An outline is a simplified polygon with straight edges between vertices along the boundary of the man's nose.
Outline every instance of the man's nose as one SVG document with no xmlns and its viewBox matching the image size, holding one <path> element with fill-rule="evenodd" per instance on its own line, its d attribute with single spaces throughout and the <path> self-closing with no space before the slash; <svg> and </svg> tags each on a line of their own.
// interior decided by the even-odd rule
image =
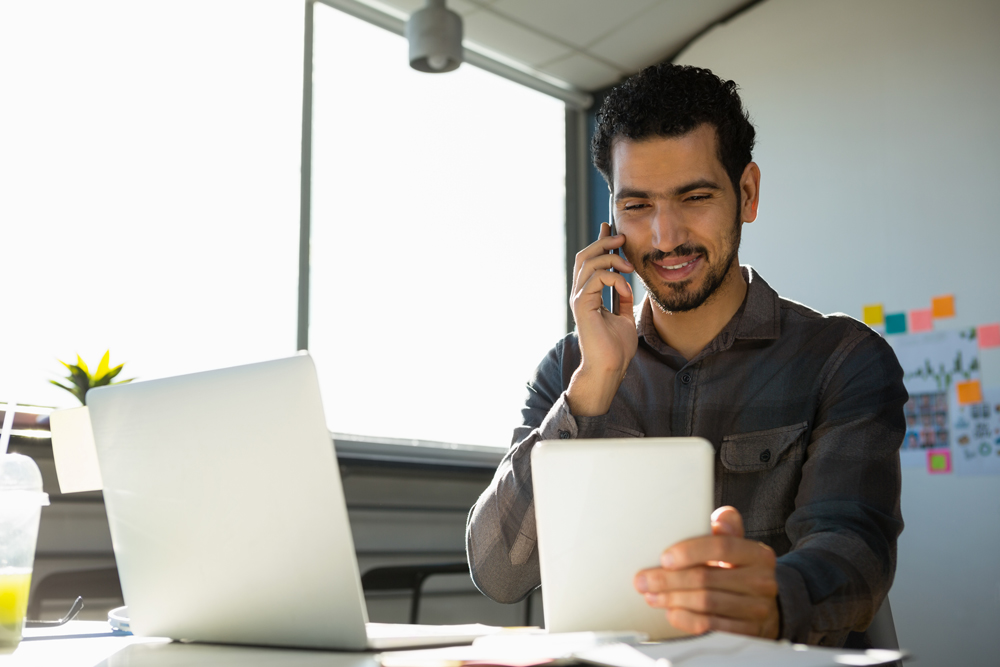
<svg viewBox="0 0 1000 667">
<path fill-rule="evenodd" d="M 658 250 L 668 253 L 688 240 L 687 230 L 681 215 L 674 206 L 668 204 L 656 206 L 651 222 L 652 228 L 652 246 Z"/>
</svg>

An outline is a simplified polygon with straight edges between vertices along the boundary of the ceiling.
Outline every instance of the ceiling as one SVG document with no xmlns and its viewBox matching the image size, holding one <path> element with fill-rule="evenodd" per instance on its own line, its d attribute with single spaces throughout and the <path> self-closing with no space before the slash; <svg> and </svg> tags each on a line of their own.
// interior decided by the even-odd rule
<svg viewBox="0 0 1000 667">
<path fill-rule="evenodd" d="M 662 61 L 678 52 L 684 45 L 706 28 L 753 2 L 746 0 L 447 0 L 447 6 L 462 16 L 464 25 L 464 40 L 467 47 L 495 53 L 585 91 L 594 91 L 608 86 L 648 65 Z M 424 6 L 426 0 L 361 0 L 365 4 L 382 7 L 403 18 Z"/>
</svg>

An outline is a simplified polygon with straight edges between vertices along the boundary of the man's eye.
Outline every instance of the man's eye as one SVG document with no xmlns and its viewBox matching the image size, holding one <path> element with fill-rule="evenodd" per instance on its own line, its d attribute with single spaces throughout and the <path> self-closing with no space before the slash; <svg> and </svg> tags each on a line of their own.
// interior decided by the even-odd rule
<svg viewBox="0 0 1000 667">
<path fill-rule="evenodd" d="M 687 198 L 687 201 L 698 201 L 710 199 L 710 195 L 704 194 L 702 195 L 693 195 Z"/>
<path fill-rule="evenodd" d="M 632 210 L 636 210 L 645 207 L 645 204 L 627 204 L 624 206 L 624 210 L 628 211 Z"/>
</svg>

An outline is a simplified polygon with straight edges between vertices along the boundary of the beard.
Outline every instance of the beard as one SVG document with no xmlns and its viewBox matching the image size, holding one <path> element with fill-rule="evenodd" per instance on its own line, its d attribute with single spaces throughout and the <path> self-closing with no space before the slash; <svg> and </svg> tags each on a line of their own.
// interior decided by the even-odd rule
<svg viewBox="0 0 1000 667">
<path fill-rule="evenodd" d="M 694 310 L 707 302 L 723 283 L 737 256 L 741 240 L 741 222 L 737 211 L 737 219 L 721 250 L 722 254 L 715 262 L 704 246 L 685 243 L 668 253 L 655 249 L 645 254 L 637 265 L 636 271 L 644 285 L 651 300 L 665 312 L 684 312 Z M 702 256 L 707 266 L 707 274 L 700 287 L 692 287 L 693 279 L 671 283 L 663 283 L 656 274 L 653 264 L 672 256 L 684 257 L 695 254 Z"/>
</svg>

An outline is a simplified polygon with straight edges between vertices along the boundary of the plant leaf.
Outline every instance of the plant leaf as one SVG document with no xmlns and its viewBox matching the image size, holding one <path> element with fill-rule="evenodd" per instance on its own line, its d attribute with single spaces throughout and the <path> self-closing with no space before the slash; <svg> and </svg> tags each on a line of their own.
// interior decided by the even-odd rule
<svg viewBox="0 0 1000 667">
<path fill-rule="evenodd" d="M 51 383 L 69 392 L 70 393 L 81 402 L 81 404 L 85 405 L 85 391 L 81 391 L 79 387 L 69 387 L 65 386 L 54 380 L 50 380 L 50 384 Z"/>
<path fill-rule="evenodd" d="M 89 369 L 80 355 L 78 355 L 77 360 L 77 366 L 85 373 L 86 373 L 89 377 L 90 373 Z"/>
<path fill-rule="evenodd" d="M 104 377 L 108 372 L 109 366 L 110 350 L 107 350 L 101 359 L 97 368 L 97 369 L 93 375 L 94 379 L 99 379 Z"/>
<path fill-rule="evenodd" d="M 69 392 L 74 392 L 75 388 L 66 386 L 55 380 L 49 380 L 50 383 L 65 390 Z"/>
<path fill-rule="evenodd" d="M 84 391 L 86 391 L 91 385 L 90 376 L 80 369 L 76 368 L 71 371 L 71 376 L 67 378 L 77 387 Z"/>
<path fill-rule="evenodd" d="M 117 376 L 121 371 L 123 369 L 124 363 L 123 363 L 111 369 L 107 372 L 106 377 L 110 380 Z"/>
</svg>

